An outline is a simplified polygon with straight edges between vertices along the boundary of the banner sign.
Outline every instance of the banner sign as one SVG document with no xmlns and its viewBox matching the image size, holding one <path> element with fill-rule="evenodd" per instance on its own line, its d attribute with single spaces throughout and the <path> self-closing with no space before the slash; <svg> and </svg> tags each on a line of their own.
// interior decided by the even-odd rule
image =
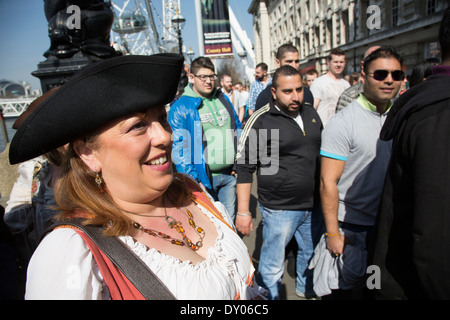
<svg viewBox="0 0 450 320">
<path fill-rule="evenodd" d="M 204 55 L 207 56 L 224 56 L 233 55 L 228 7 L 228 0 L 201 0 L 202 22 L 203 31 Z"/>
</svg>

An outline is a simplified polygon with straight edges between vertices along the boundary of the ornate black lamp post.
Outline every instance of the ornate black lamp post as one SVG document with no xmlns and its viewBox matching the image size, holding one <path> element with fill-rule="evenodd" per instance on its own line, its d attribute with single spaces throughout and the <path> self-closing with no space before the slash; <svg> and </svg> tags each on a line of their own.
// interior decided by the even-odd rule
<svg viewBox="0 0 450 320">
<path fill-rule="evenodd" d="M 176 24 L 177 26 L 177 33 L 179 49 L 179 54 L 183 55 L 182 46 L 182 41 L 181 30 L 184 25 L 185 21 L 186 21 L 184 17 L 180 14 L 178 8 L 176 12 L 172 19 L 172 23 Z"/>
</svg>

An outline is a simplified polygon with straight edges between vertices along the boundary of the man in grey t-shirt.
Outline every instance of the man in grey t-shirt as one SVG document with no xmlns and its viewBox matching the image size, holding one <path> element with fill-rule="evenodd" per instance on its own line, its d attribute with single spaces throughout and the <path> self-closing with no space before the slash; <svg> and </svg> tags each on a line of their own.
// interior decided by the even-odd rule
<svg viewBox="0 0 450 320">
<path fill-rule="evenodd" d="M 335 256 L 343 254 L 347 232 L 357 233 L 364 236 L 354 238 L 365 239 L 365 243 L 351 243 L 364 250 L 374 224 L 381 192 L 390 156 L 391 147 L 390 142 L 384 142 L 379 139 L 381 128 L 391 105 L 390 101 L 399 91 L 404 75 L 400 56 L 391 47 L 383 47 L 370 54 L 364 61 L 364 69 L 362 73 L 364 80 L 364 90 L 357 100 L 333 117 L 323 131 L 321 151 L 322 158 L 321 171 L 321 200 L 326 228 L 327 249 Z"/>
</svg>

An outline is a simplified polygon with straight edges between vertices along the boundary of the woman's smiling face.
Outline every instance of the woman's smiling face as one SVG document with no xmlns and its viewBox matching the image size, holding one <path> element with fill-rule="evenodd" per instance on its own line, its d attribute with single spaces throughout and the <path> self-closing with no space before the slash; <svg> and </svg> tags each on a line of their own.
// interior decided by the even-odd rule
<svg viewBox="0 0 450 320">
<path fill-rule="evenodd" d="M 120 119 L 99 134 L 91 146 L 87 145 L 92 151 L 90 155 L 85 162 L 93 171 L 100 172 L 108 193 L 119 206 L 126 203 L 148 203 L 163 193 L 171 184 L 173 177 L 171 157 L 172 142 L 171 137 L 172 132 L 168 122 L 165 106 L 151 108 L 145 113 L 134 114 L 126 118 Z"/>
</svg>

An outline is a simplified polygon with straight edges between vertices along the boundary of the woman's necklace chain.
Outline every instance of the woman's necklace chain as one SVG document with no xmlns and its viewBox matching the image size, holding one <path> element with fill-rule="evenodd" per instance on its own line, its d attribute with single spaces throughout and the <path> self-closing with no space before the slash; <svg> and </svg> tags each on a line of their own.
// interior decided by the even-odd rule
<svg viewBox="0 0 450 320">
<path fill-rule="evenodd" d="M 133 227 L 146 233 L 152 236 L 163 239 L 169 241 L 174 245 L 183 246 L 187 245 L 191 249 L 195 251 L 199 250 L 203 245 L 203 239 L 205 235 L 203 228 L 199 227 L 195 224 L 194 218 L 191 212 L 186 208 L 186 213 L 177 206 L 176 207 L 179 211 L 185 214 L 188 218 L 189 224 L 198 235 L 200 239 L 195 243 L 190 239 L 186 236 L 184 227 L 182 225 L 181 221 L 178 221 L 172 217 L 167 215 L 166 207 L 163 199 L 163 205 L 165 214 L 164 216 L 167 223 L 170 229 L 173 229 L 182 235 L 182 239 L 176 239 L 162 232 L 155 230 L 142 227 L 139 223 L 135 222 L 133 223 Z M 154 216 L 157 217 L 163 217 L 161 216 Z"/>
</svg>

